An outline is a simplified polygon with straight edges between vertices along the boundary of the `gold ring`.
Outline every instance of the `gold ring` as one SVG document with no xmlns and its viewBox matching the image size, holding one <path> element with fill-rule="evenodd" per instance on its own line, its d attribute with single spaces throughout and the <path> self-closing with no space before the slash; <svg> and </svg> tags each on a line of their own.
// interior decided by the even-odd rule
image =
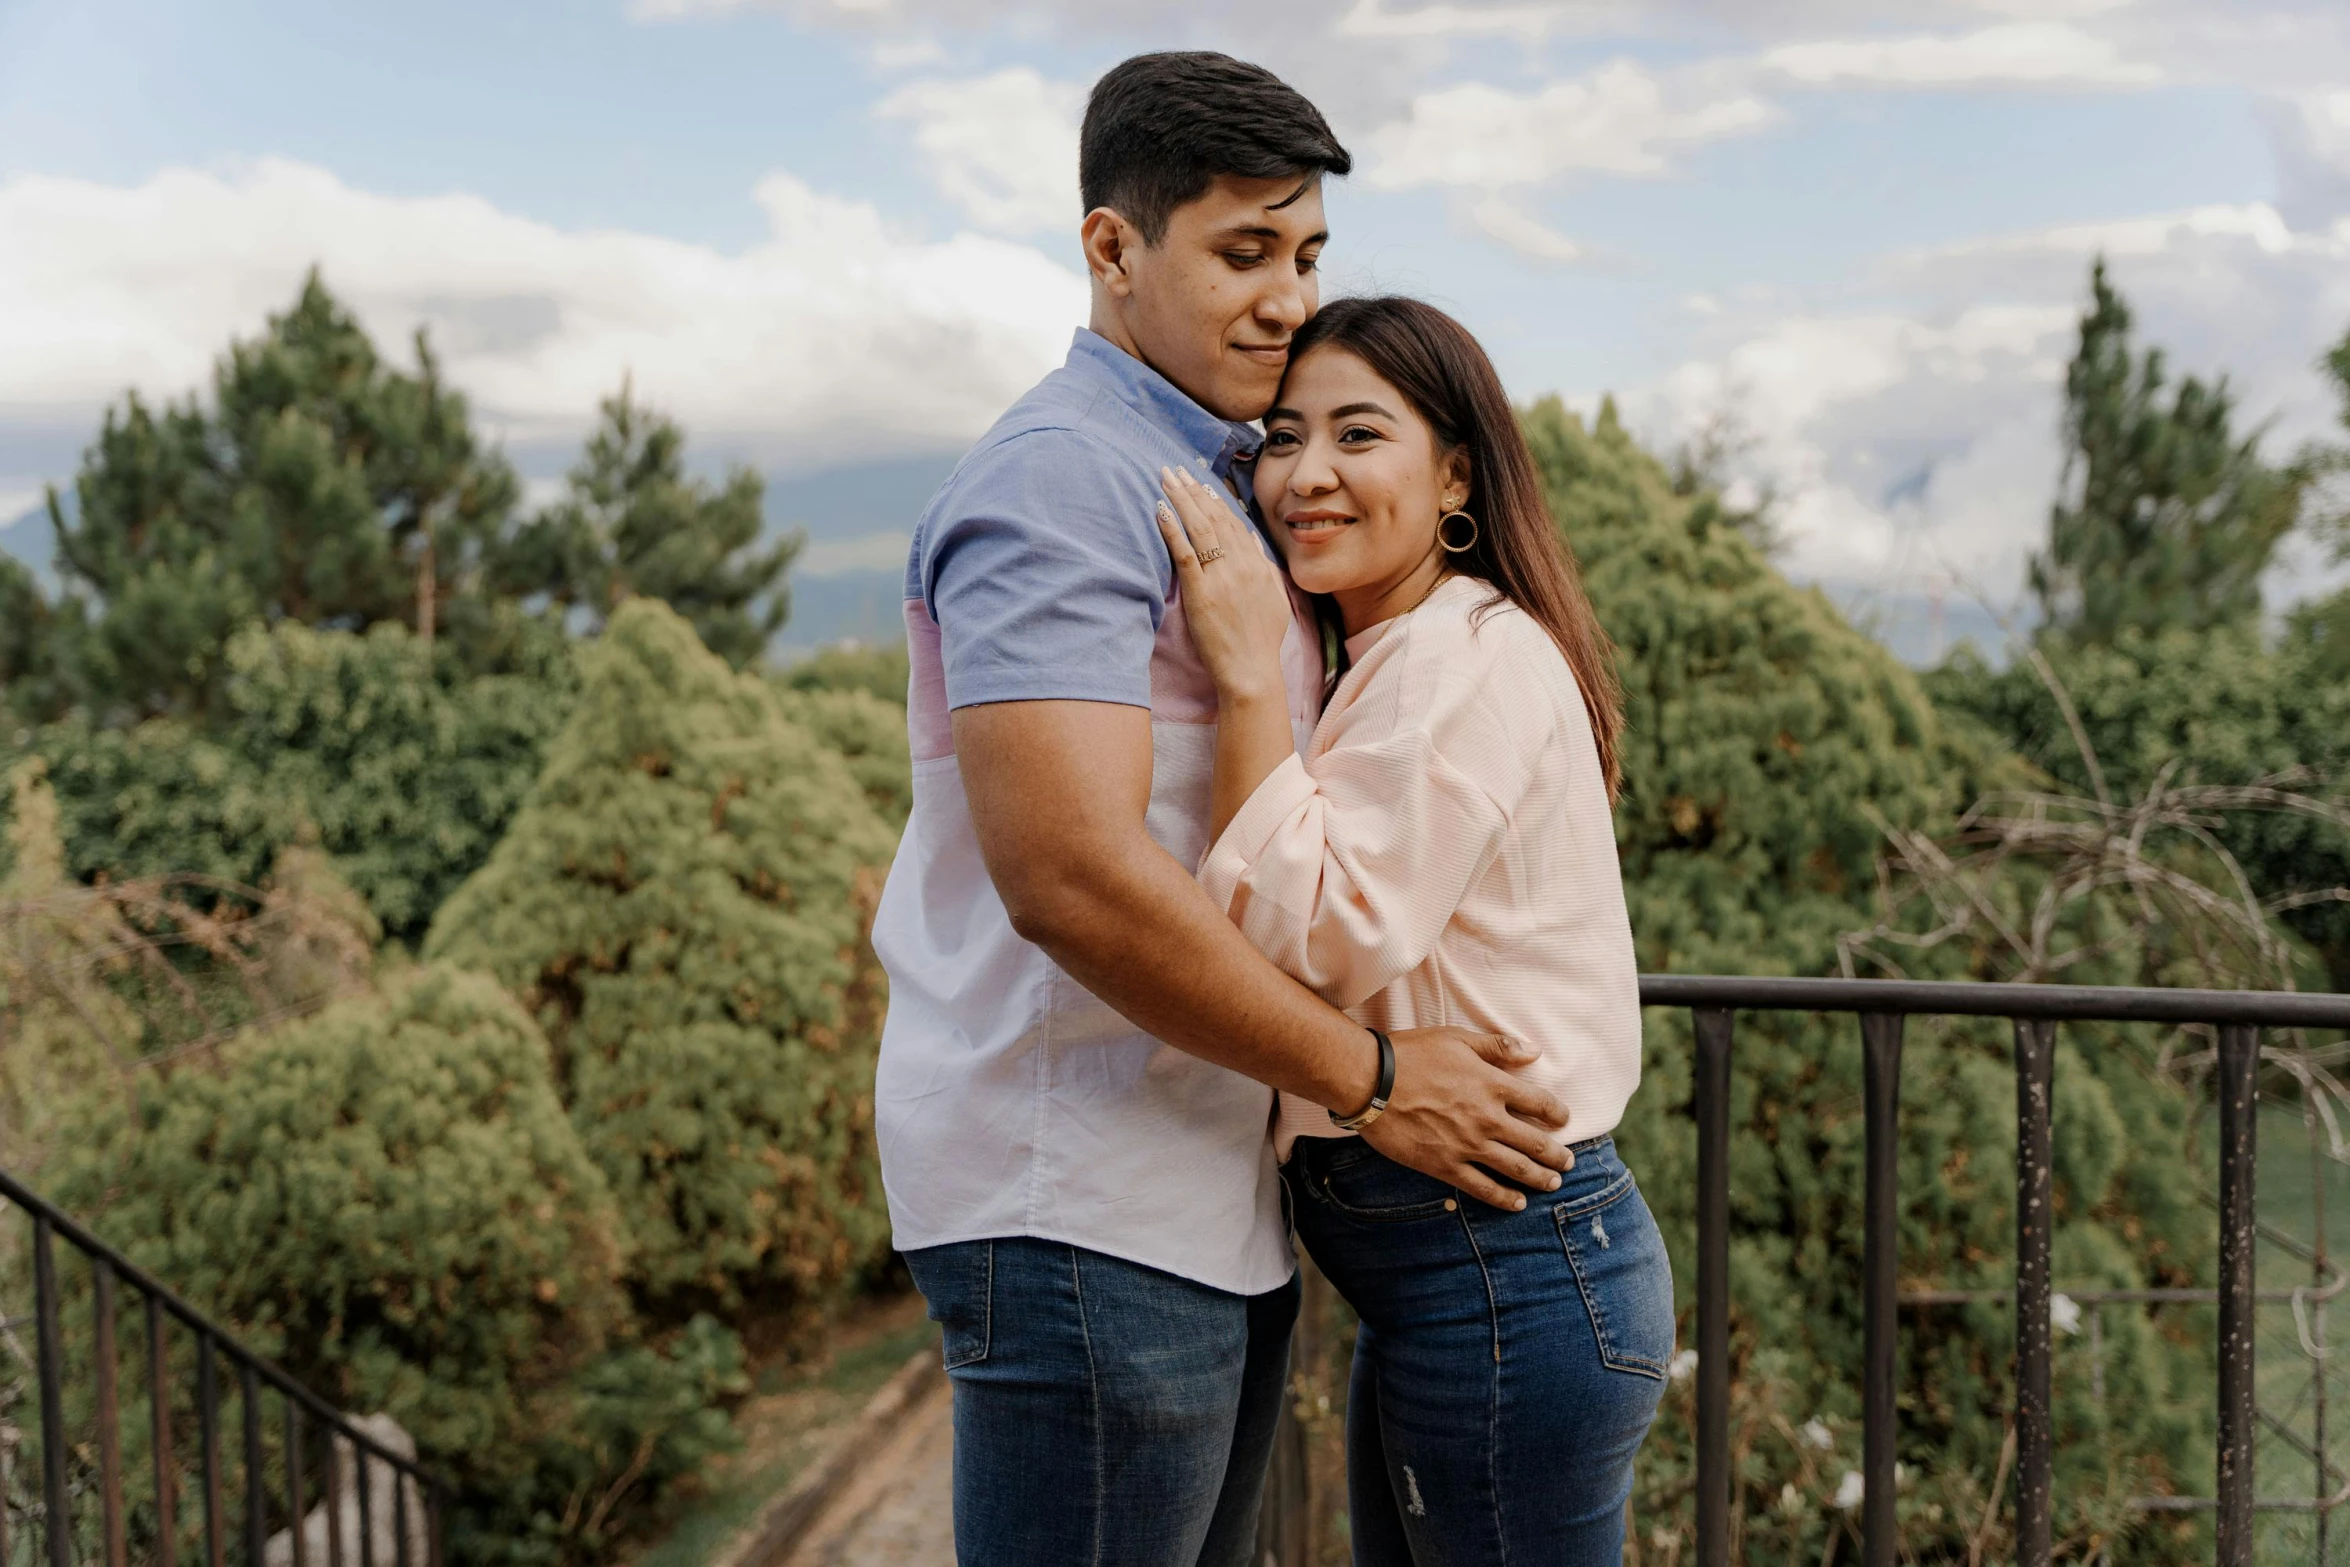
<svg viewBox="0 0 2350 1567">
<path fill-rule="evenodd" d="M 1223 557 L 1227 552 L 1223 547 L 1215 547 L 1198 554 L 1198 563 L 1204 566 L 1211 563 Z"/>
</svg>

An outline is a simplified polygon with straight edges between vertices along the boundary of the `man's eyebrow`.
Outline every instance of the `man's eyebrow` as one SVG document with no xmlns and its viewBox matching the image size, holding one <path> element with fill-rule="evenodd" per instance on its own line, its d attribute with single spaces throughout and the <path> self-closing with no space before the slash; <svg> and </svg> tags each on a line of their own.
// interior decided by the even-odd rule
<svg viewBox="0 0 2350 1567">
<path fill-rule="evenodd" d="M 1281 230 L 1271 225 L 1236 224 L 1212 232 L 1210 236 L 1211 244 L 1244 237 L 1278 241 L 1283 237 Z M 1327 244 L 1327 229 L 1307 237 L 1298 244 L 1300 249 Z"/>
</svg>

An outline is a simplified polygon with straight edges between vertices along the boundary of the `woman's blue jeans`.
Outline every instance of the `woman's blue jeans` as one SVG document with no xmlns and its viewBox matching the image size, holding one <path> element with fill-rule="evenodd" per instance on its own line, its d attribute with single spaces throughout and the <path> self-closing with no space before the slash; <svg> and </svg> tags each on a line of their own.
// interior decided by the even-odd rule
<svg viewBox="0 0 2350 1567">
<path fill-rule="evenodd" d="M 1675 1325 L 1669 1264 L 1659 1231 L 1610 1137 L 1576 1145 L 1576 1163 L 1556 1193 L 1530 1193 L 1526 1209 L 1506 1214 L 1388 1159 L 1359 1139 L 1299 1139 L 1285 1170 L 1300 1241 L 1361 1318 L 1348 1405 L 1348 1467 L 1354 1555 L 1358 1567 L 1571 1567 L 1620 1563 L 1633 1459 L 1651 1423 L 1673 1358 Z"/>
</svg>

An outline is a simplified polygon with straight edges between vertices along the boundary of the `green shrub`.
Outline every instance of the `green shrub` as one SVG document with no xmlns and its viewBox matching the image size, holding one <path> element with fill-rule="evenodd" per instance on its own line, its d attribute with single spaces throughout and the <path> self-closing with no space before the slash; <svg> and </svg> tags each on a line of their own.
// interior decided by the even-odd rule
<svg viewBox="0 0 2350 1567">
<path fill-rule="evenodd" d="M 777 692 L 784 712 L 841 755 L 872 808 L 894 830 L 902 829 L 911 809 L 911 757 L 905 709 L 858 689 L 785 689 Z"/>
<path fill-rule="evenodd" d="M 893 840 L 841 757 L 797 721 L 764 678 L 730 671 L 665 605 L 636 599 L 581 654 L 583 690 L 534 790 L 489 861 L 443 908 L 426 943 L 427 954 L 495 974 L 537 1015 L 552 1045 L 565 1102 L 588 1150 L 611 1184 L 636 1247 L 632 1278 L 666 1316 L 763 1290 L 807 1295 L 847 1278 L 882 1253 L 887 1233 L 871 1139 L 871 1079 L 881 981 L 863 941 L 867 911 Z"/>
<path fill-rule="evenodd" d="M 2300 772 L 2295 791 L 2338 800 L 2350 792 L 2350 686 L 2323 635 L 2324 604 L 2306 610 L 2290 633 L 2273 647 L 2254 626 L 2148 632 L 2125 628 L 2107 645 L 2072 645 L 2046 638 L 2042 650 L 2071 701 L 2110 790 L 2122 803 L 2138 799 L 2166 773 L 2177 784 L 2250 785 Z M 2350 833 L 2318 816 L 2290 811 L 2240 811 L 2213 823 L 2215 837 L 2235 855 L 2263 897 L 2310 894 L 2314 901 L 2283 914 L 2284 923 L 2314 948 L 2326 970 L 2303 980 L 2350 986 L 2350 907 L 2323 894 L 2350 881 Z M 2045 682 L 2023 658 L 1997 670 L 1967 649 L 1926 678 L 1938 704 L 1973 719 L 2069 790 L 2088 797 L 2094 787 L 2074 737 Z"/>
<path fill-rule="evenodd" d="M 526 1014 L 486 978 L 431 966 L 311 1017 L 225 1046 L 217 1067 L 193 1064 L 142 1083 L 130 1109 L 113 1089 L 84 1097 L 41 1176 L 51 1194 L 157 1275 L 239 1327 L 249 1342 L 346 1409 L 390 1411 L 429 1453 L 455 1461 L 484 1483 L 506 1483 L 527 1472 L 530 1443 L 563 1424 L 569 1379 L 601 1353 L 625 1317 L 623 1234 L 609 1189 L 562 1112 L 549 1072 L 545 1041 Z"/>
<path fill-rule="evenodd" d="M 860 691 L 903 709 L 907 699 L 910 663 L 907 647 L 901 642 L 888 646 L 843 645 L 825 648 L 778 671 L 778 677 L 788 688 L 805 691 Z"/>
</svg>

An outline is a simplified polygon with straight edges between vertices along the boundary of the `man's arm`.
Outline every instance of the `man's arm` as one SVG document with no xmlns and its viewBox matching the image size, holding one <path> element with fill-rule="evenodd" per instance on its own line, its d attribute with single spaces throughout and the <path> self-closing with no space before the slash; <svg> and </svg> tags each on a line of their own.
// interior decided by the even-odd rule
<svg viewBox="0 0 2350 1567">
<path fill-rule="evenodd" d="M 1145 832 L 1152 762 L 1149 712 L 1141 707 L 1089 701 L 1023 701 L 966 706 L 953 713 L 954 739 L 972 818 L 985 862 L 1016 930 L 1137 1026 L 1185 1051 L 1316 1103 L 1350 1109 L 1368 1103 L 1374 1086 L 1377 1052 L 1366 1032 L 1259 955 L 1181 866 Z M 1515 1043 L 1450 1028 L 1397 1034 L 1398 1072 L 1389 1111 L 1363 1134 L 1384 1153 L 1501 1208 L 1523 1207 L 1523 1197 L 1495 1182 L 1478 1165 L 1540 1190 L 1553 1188 L 1569 1157 L 1550 1128 L 1564 1127 L 1567 1111 L 1554 1097 L 1520 1081 L 1498 1064 L 1527 1059 Z"/>
</svg>

